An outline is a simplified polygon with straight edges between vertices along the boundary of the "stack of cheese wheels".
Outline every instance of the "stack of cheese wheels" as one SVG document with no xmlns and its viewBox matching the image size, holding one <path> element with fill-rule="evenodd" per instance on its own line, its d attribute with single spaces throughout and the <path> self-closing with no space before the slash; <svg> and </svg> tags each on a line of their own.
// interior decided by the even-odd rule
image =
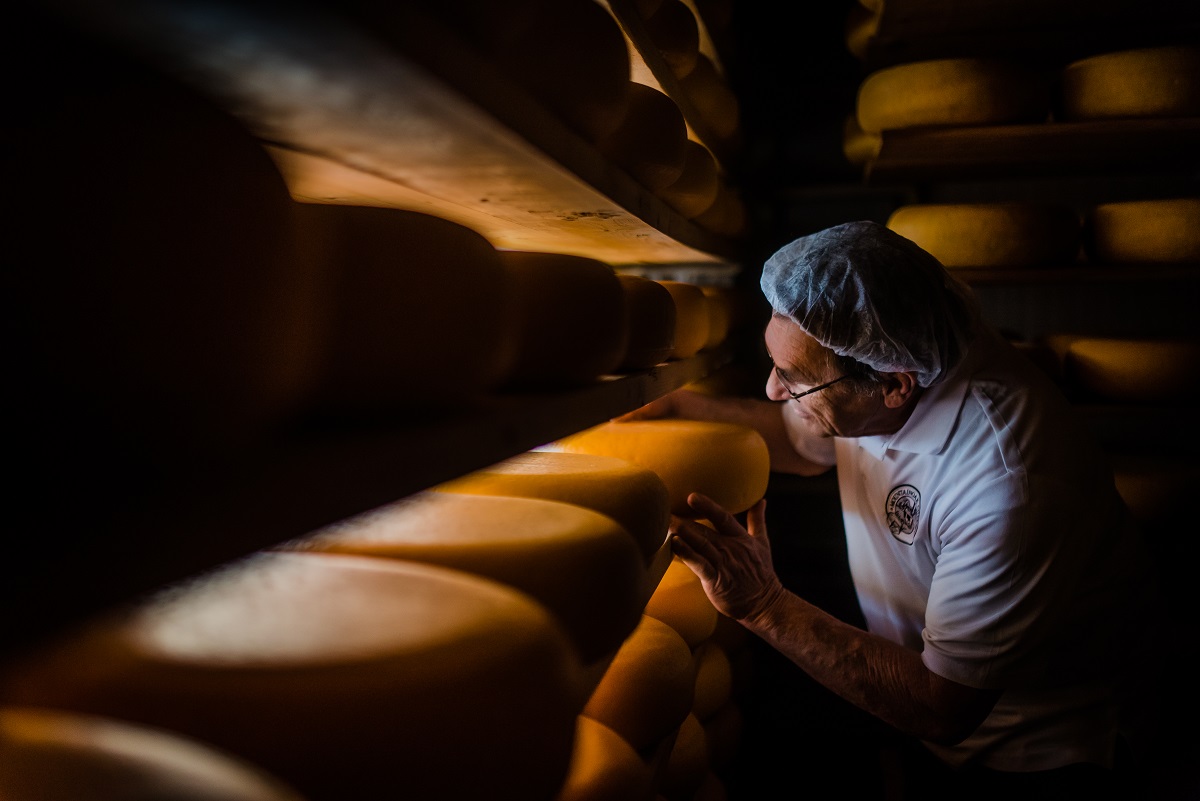
<svg viewBox="0 0 1200 801">
<path fill-rule="evenodd" d="M 1089 120 L 1123 118 L 1200 117 L 1200 47 L 1193 45 L 1176 45 L 1141 48 L 1098 54 L 1072 62 L 1062 70 L 1059 114 L 1063 120 Z"/>
<path fill-rule="evenodd" d="M 394 796 L 454 799 L 496 797 L 498 787 L 510 798 L 551 799 L 566 777 L 580 702 L 582 670 L 571 645 L 546 609 L 513 589 L 472 575 L 430 565 L 324 554 L 261 553 L 184 584 L 30 657 L 9 673 L 1 690 L 6 704 L 51 707 L 107 716 L 179 732 L 255 764 L 312 801 Z"/>
<path fill-rule="evenodd" d="M 949 58 L 914 62 L 885 68 L 869 74 L 858 89 L 856 110 L 859 127 L 868 133 L 927 126 L 972 126 L 1044 121 L 1050 113 L 1047 84 L 1037 72 L 1022 65 L 1001 60 L 977 58 Z"/>
<path fill-rule="evenodd" d="M 621 125 L 610 135 L 599 142 L 596 147 L 607 159 L 622 168 L 644 187 L 652 191 L 662 190 L 677 181 L 684 172 L 688 142 L 687 127 L 682 113 L 674 101 L 659 89 L 632 81 L 630 89 L 630 103 Z"/>
<path fill-rule="evenodd" d="M 643 616 L 635 629 L 620 647 L 582 709 L 582 714 L 607 726 L 628 742 L 645 758 L 654 753 L 666 738 L 674 734 L 690 712 L 694 694 L 695 670 L 692 652 L 677 632 L 669 626 L 651 617 Z"/>
<path fill-rule="evenodd" d="M 631 534 L 612 518 L 581 506 L 541 498 L 423 491 L 390 505 L 341 522 L 291 543 L 289 547 L 311 551 L 359 555 L 437 564 L 483 576 L 522 591 L 550 609 L 577 648 L 582 660 L 588 663 L 613 652 L 638 623 L 644 603 L 643 580 L 647 566 Z"/>
<path fill-rule="evenodd" d="M 610 517 L 622 526 L 634 539 L 645 563 L 649 565 L 664 546 L 670 514 L 668 489 L 658 475 L 649 469 L 618 458 L 591 454 L 548 451 L 530 451 L 434 487 L 435 491 L 457 493 L 534 498 L 578 505 Z"/>
<path fill-rule="evenodd" d="M 702 349 L 706 350 L 716 347 L 725 342 L 729 335 L 733 323 L 734 303 L 731 290 L 724 287 L 707 285 L 700 287 L 708 302 L 708 310 L 709 330 L 708 337 Z"/>
<path fill-rule="evenodd" d="M 482 235 L 467 227 L 433 215 L 396 209 L 324 204 L 296 204 L 304 226 L 304 237 L 326 262 L 330 276 L 328 291 L 332 306 L 321 378 L 314 404 L 324 409 L 351 410 L 425 408 L 448 403 L 463 403 L 464 379 L 476 393 L 496 388 L 508 377 L 517 346 L 509 280 L 497 251 Z M 436 298 L 453 298 L 454 314 L 448 314 Z"/>
<path fill-rule="evenodd" d="M 567 778 L 554 801 L 626 801 L 649 798 L 655 784 L 655 771 L 622 736 L 606 725 L 585 715 L 580 715 L 577 720 L 574 749 Z"/>
<path fill-rule="evenodd" d="M 1200 263 L 1200 197 L 1181 197 L 1104 203 L 1091 207 L 1084 216 L 1085 248 L 1091 260 L 1101 263 Z"/>
<path fill-rule="evenodd" d="M 188 451 L 234 450 L 247 446 L 299 410 L 313 379 L 323 293 L 314 272 L 320 267 L 296 244 L 294 206 L 283 178 L 254 135 L 207 97 L 127 56 L 71 34 L 71 26 L 59 25 L 29 49 L 29 78 L 11 89 L 12 124 L 4 130 L 5 174 L 21 195 L 6 213 L 6 259 L 16 266 L 6 278 L 11 381 L 23 387 L 21 401 L 33 416 L 58 403 L 82 424 L 81 440 L 105 426 L 127 452 L 142 445 L 172 459 Z M 46 424 L 58 432 L 76 423 L 58 414 Z"/>
<path fill-rule="evenodd" d="M 678 360 L 688 358 L 696 354 L 704 347 L 709 335 L 708 303 L 700 286 L 688 282 L 669 280 L 661 280 L 657 282 L 670 293 L 676 308 L 674 345 L 670 358 Z"/>
<path fill-rule="evenodd" d="M 674 351 L 677 320 L 677 312 L 674 300 L 670 292 L 658 282 L 638 275 L 623 273 L 617 275 L 625 294 L 627 341 L 627 347 L 618 369 L 625 372 L 646 369 L 657 365 L 669 359 Z"/>
<path fill-rule="evenodd" d="M 699 577 L 678 557 L 674 557 L 662 577 L 644 609 L 645 614 L 669 625 L 679 633 L 691 649 L 695 650 L 708 640 L 716 629 L 718 613 L 706 595 Z"/>
<path fill-rule="evenodd" d="M 716 200 L 721 179 L 716 162 L 710 151 L 703 145 L 693 139 L 686 139 L 684 166 L 678 178 L 670 184 L 658 189 L 656 194 L 679 213 L 689 218 L 697 217 L 710 208 Z"/>
<path fill-rule="evenodd" d="M 1047 202 L 1013 202 L 988 203 L 916 204 L 902 206 L 894 211 L 887 221 L 887 227 L 914 242 L 932 255 L 948 268 L 969 267 L 1021 267 L 1070 265 L 1077 261 L 1081 242 L 1081 221 L 1077 212 L 1069 205 Z"/>
<path fill-rule="evenodd" d="M 647 467 L 659 475 L 667 485 L 673 514 L 694 519 L 695 513 L 687 504 L 687 496 L 693 492 L 705 494 L 733 514 L 746 511 L 765 495 L 770 473 L 769 452 L 765 441 L 754 428 L 731 423 L 677 419 L 657 419 L 604 423 L 557 441 L 552 447 L 557 450 L 613 456 Z"/>
<path fill-rule="evenodd" d="M 505 383 L 506 387 L 554 387 L 586 384 L 617 369 L 627 349 L 625 294 L 613 268 L 604 262 L 576 255 L 518 251 L 500 251 L 499 255 L 508 280 L 516 339 L 516 356 Z M 450 271 L 446 280 L 458 280 Z M 438 304 L 426 304 L 432 309 L 439 309 Z"/>
<path fill-rule="evenodd" d="M 710 770 L 708 747 L 705 729 L 694 714 L 688 713 L 678 728 L 658 785 L 658 793 L 669 801 L 692 801 Z"/>
<path fill-rule="evenodd" d="M 253 765 L 177 734 L 102 717 L 35 708 L 0 708 L 0 783 L 5 801 L 80 801 L 85 787 L 88 799 L 159 799 L 163 801 L 303 801 L 300 796 Z"/>
<path fill-rule="evenodd" d="M 1122 403 L 1176 404 L 1192 402 L 1200 388 L 1200 340 L 1179 338 L 1123 337 L 1107 337 L 1056 335 L 1048 338 L 1048 342 L 1061 356 L 1065 384 L 1070 391 L 1099 399 Z"/>
<path fill-rule="evenodd" d="M 691 7 L 682 0 L 656 0 L 654 7 L 644 18 L 644 28 L 650 42 L 671 72 L 677 78 L 683 78 L 694 70 L 701 55 L 699 23 Z"/>
<path fill-rule="evenodd" d="M 724 76 L 713 61 L 702 51 L 697 56 L 693 69 L 680 80 L 681 89 L 702 120 L 719 142 L 736 142 L 741 131 L 740 106 L 739 100 Z"/>
</svg>

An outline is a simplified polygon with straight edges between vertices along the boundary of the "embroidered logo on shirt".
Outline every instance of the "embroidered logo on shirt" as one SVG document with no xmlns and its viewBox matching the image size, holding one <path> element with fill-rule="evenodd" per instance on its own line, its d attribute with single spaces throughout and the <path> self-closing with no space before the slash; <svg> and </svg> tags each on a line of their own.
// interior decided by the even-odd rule
<svg viewBox="0 0 1200 801">
<path fill-rule="evenodd" d="M 919 491 L 911 485 L 903 484 L 895 487 L 888 494 L 885 505 L 886 518 L 892 537 L 909 546 L 914 542 L 917 525 L 919 520 L 921 500 Z"/>
</svg>

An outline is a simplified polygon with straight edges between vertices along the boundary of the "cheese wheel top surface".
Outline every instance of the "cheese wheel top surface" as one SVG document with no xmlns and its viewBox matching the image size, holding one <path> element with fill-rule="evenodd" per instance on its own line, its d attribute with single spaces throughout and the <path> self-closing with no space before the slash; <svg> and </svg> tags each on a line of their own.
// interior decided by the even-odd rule
<svg viewBox="0 0 1200 801">
<path fill-rule="evenodd" d="M 583 506 L 613 518 L 633 536 L 647 564 L 664 542 L 669 521 L 669 495 L 665 484 L 653 471 L 622 459 L 601 455 L 532 450 L 435 487 L 437 491 L 538 498 Z"/>
<path fill-rule="evenodd" d="M 706 494 L 733 514 L 745 511 L 765 495 L 770 472 L 769 453 L 765 442 L 757 431 L 748 427 L 727 423 L 673 419 L 622 422 L 608 422 L 560 440 L 553 446 L 559 450 L 614 456 L 646 467 L 657 473 L 667 486 L 670 494 L 673 514 L 686 517 L 695 517 L 686 501 L 689 492 Z"/>
<path fill-rule="evenodd" d="M 6 801 L 79 801 L 81 788 L 86 787 L 93 798 L 134 800 L 152 797 L 174 801 L 302 801 L 301 797 L 253 765 L 177 734 L 96 716 L 74 714 L 47 709 L 13 707 L 0 709 L 0 781 Z"/>
</svg>

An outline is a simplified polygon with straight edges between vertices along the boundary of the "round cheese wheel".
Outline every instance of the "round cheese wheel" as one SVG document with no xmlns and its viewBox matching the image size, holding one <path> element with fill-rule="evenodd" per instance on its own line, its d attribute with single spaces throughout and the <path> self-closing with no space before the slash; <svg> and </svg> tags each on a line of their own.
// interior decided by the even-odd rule
<svg viewBox="0 0 1200 801">
<path fill-rule="evenodd" d="M 741 741 L 745 722 L 743 713 L 737 703 L 731 700 L 722 706 L 708 718 L 702 721 L 705 730 L 709 753 L 709 761 L 713 768 L 718 770 L 725 767 L 735 756 Z"/>
<path fill-rule="evenodd" d="M 643 756 L 651 752 L 669 735 L 677 729 L 690 712 L 694 689 L 694 667 L 691 650 L 675 630 L 654 618 L 643 616 L 640 623 L 620 647 L 583 708 L 582 714 L 606 725 L 627 741 Z"/>
<path fill-rule="evenodd" d="M 850 164 L 861 167 L 866 165 L 879 156 L 882 146 L 882 135 L 878 133 L 868 133 L 861 128 L 856 114 L 848 114 L 844 121 L 842 131 L 842 152 Z"/>
<path fill-rule="evenodd" d="M 1076 263 L 1081 242 L 1081 221 L 1074 209 L 1061 203 L 1019 202 L 945 204 L 914 204 L 897 208 L 887 220 L 887 227 L 914 242 L 932 255 L 948 268 L 969 267 L 1027 267 L 1051 265 L 1061 266 Z"/>
<path fill-rule="evenodd" d="M 701 288 L 697 285 L 680 281 L 660 280 L 657 282 L 670 293 L 676 309 L 675 345 L 671 355 L 672 360 L 688 358 L 699 352 L 707 341 L 709 333 L 708 303 Z"/>
<path fill-rule="evenodd" d="M 582 670 L 572 648 L 549 613 L 522 593 L 475 576 L 430 565 L 322 554 L 262 553 L 173 588 L 33 657 L 9 678 L 3 692 L 10 703 L 70 709 L 169 729 L 210 744 L 257 765 L 309 798 L 429 797 L 467 799 L 489 797 L 498 785 L 520 798 L 550 798 L 566 777 L 582 689 Z"/>
<path fill-rule="evenodd" d="M 1065 380 L 1073 387 L 1093 396 L 1117 402 L 1142 403 L 1171 403 L 1192 402 L 1200 388 L 1200 340 L 1149 338 L 1081 337 L 1071 338 L 1066 344 L 1063 365 Z"/>
<path fill-rule="evenodd" d="M 765 495 L 770 473 L 769 453 L 763 437 L 753 428 L 730 423 L 676 419 L 657 419 L 623 422 L 607 422 L 559 440 L 554 446 L 558 450 L 614 456 L 651 469 L 663 479 L 670 493 L 672 515 L 695 517 L 686 500 L 691 491 L 707 495 L 731 513 L 745 512 Z"/>
<path fill-rule="evenodd" d="M 1084 244 L 1090 258 L 1101 263 L 1200 263 L 1200 197 L 1126 201 L 1100 204 L 1091 208 L 1085 216 L 1084 229 Z"/>
<path fill-rule="evenodd" d="M 618 370 L 625 372 L 648 369 L 668 360 L 674 351 L 677 320 L 677 312 L 674 300 L 670 292 L 656 281 L 633 274 L 618 274 L 625 295 L 626 305 L 627 348 Z"/>
<path fill-rule="evenodd" d="M 922 126 L 972 126 L 1045 121 L 1049 111 L 1048 91 L 1044 80 L 1035 71 L 1017 64 L 997 60 L 976 58 L 953 58 L 921 61 L 884 68 L 868 75 L 857 92 L 856 111 L 859 125 L 863 131 L 871 133 Z"/>
<path fill-rule="evenodd" d="M 656 194 L 679 213 L 690 219 L 698 216 L 711 207 L 716 200 L 720 181 L 716 162 L 711 153 L 705 146 L 691 139 L 685 139 L 685 158 L 682 171 L 675 181 L 658 189 Z"/>
<path fill-rule="evenodd" d="M 725 342 L 729 335 L 734 312 L 734 302 L 731 291 L 723 287 L 711 286 L 702 286 L 701 289 L 708 302 L 709 335 L 702 350 L 711 349 Z"/>
<path fill-rule="evenodd" d="M 665 764 L 659 786 L 659 793 L 671 801 L 690 801 L 698 790 L 710 768 L 705 730 L 694 714 L 688 714 L 678 728 L 673 744 Z"/>
<path fill-rule="evenodd" d="M 651 191 L 657 191 L 677 181 L 684 172 L 688 139 L 687 128 L 682 112 L 673 100 L 659 89 L 632 81 L 630 89 L 630 102 L 623 123 L 609 136 L 598 142 L 597 149 L 609 160 L 621 167 L 643 186 Z"/>
<path fill-rule="evenodd" d="M 570 769 L 565 782 L 553 801 L 627 801 L 647 798 L 655 783 L 655 775 L 651 767 L 626 740 L 606 725 L 581 714 L 578 718 Z"/>
<path fill-rule="evenodd" d="M 745 233 L 747 228 L 747 212 L 745 204 L 738 191 L 722 180 L 718 186 L 717 196 L 712 205 L 694 217 L 693 221 L 705 229 L 722 236 L 737 237 Z"/>
<path fill-rule="evenodd" d="M 703 121 L 720 141 L 733 141 L 740 132 L 740 103 L 732 88 L 710 58 L 702 52 L 697 55 L 695 64 L 691 71 L 680 79 L 680 87 Z"/>
<path fill-rule="evenodd" d="M 497 251 L 482 235 L 465 226 L 433 215 L 397 209 L 323 204 L 297 204 L 306 243 L 323 259 L 330 276 L 331 316 L 320 386 L 313 404 L 321 408 L 342 411 L 413 409 L 465 403 L 463 381 L 468 379 L 473 394 L 496 388 L 508 377 L 516 351 L 517 341 L 510 283 Z M 448 314 L 444 303 L 430 300 L 452 298 L 453 311 Z"/>
<path fill-rule="evenodd" d="M 697 675 L 692 714 L 701 721 L 706 721 L 731 700 L 733 683 L 732 664 L 724 648 L 711 640 L 706 640 L 695 649 L 697 664 Z"/>
<path fill-rule="evenodd" d="M 681 0 L 658 0 L 657 6 L 644 20 L 646 34 L 665 64 L 677 78 L 683 78 L 693 71 L 701 54 L 699 24 L 691 7 Z"/>
<path fill-rule="evenodd" d="M 1180 45 L 1142 48 L 1099 54 L 1072 62 L 1061 71 L 1061 117 L 1065 120 L 1086 120 L 1120 118 L 1190 117 L 1200 115 L 1200 47 Z"/>
<path fill-rule="evenodd" d="M 260 769 L 212 748 L 176 734 L 101 717 L 66 713 L 45 708 L 0 708 L 0 783 L 5 801 L 79 801 L 84 787 L 89 799 L 164 799 L 170 801 L 302 801 L 300 796 Z"/>
<path fill-rule="evenodd" d="M 611 517 L 632 536 L 648 566 L 664 543 L 670 519 L 668 490 L 658 475 L 649 469 L 618 458 L 598 455 L 549 451 L 530 451 L 434 487 L 435 491 L 535 498 L 578 505 Z"/>
<path fill-rule="evenodd" d="M 638 623 L 644 600 L 642 590 L 645 562 L 631 535 L 614 519 L 582 506 L 539 498 L 423 491 L 380 509 L 337 523 L 289 545 L 298 549 L 389 558 L 437 564 L 482 576 L 521 590 L 553 612 L 587 663 L 614 651 Z"/>
<path fill-rule="evenodd" d="M 646 605 L 643 613 L 669 625 L 679 633 L 693 650 L 699 647 L 715 630 L 718 612 L 706 595 L 699 577 L 679 557 L 674 557 Z"/>
<path fill-rule="evenodd" d="M 865 61 L 868 56 L 871 43 L 878 30 L 882 17 L 881 10 L 877 11 L 866 7 L 861 3 L 853 3 L 848 10 L 844 30 L 844 41 L 847 51 L 853 56 L 861 61 Z"/>
<path fill-rule="evenodd" d="M 615 271 L 607 263 L 575 255 L 517 251 L 500 251 L 499 255 L 510 286 L 511 310 L 517 343 L 515 360 L 509 370 L 505 387 L 560 387 L 586 384 L 616 370 L 627 349 L 625 296 Z M 432 308 L 440 309 L 439 304 L 429 304 Z M 450 273 L 447 280 L 458 280 Z"/>
<path fill-rule="evenodd" d="M 21 385 L 32 426 L 45 408 L 69 407 L 72 420 L 57 414 L 44 422 L 54 432 L 85 422 L 76 442 L 104 427 L 127 453 L 143 447 L 162 459 L 189 459 L 196 451 L 229 453 L 258 443 L 301 410 L 318 362 L 324 296 L 319 266 L 297 242 L 294 204 L 283 178 L 259 142 L 240 121 L 191 88 L 95 41 L 76 39 L 66 24 L 48 33 L 30 24 L 21 27 L 28 75 L 9 89 L 10 124 L 4 126 L 4 175 L 19 191 L 6 211 L 5 261 L 23 267 L 8 271 L 5 286 L 11 383 Z"/>
</svg>

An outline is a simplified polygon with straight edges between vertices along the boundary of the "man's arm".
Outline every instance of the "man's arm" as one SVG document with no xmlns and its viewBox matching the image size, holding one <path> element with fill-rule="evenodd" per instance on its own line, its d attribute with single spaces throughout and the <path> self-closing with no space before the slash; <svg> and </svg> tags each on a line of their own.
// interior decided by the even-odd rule
<svg viewBox="0 0 1200 801">
<path fill-rule="evenodd" d="M 616 419 L 622 421 L 674 417 L 688 419 L 735 423 L 756 429 L 767 443 L 773 471 L 813 477 L 825 472 L 833 465 L 832 441 L 807 441 L 802 432 L 788 426 L 783 413 L 783 404 L 772 400 L 708 395 L 686 390 L 676 390 Z"/>
<path fill-rule="evenodd" d="M 1001 691 L 974 689 L 939 676 L 926 668 L 919 653 L 845 623 L 785 589 L 774 572 L 765 527 L 765 501 L 761 501 L 748 513 L 749 532 L 731 515 L 706 497 L 693 494 L 689 500 L 700 518 L 709 520 L 714 528 L 676 518 L 671 525 L 672 548 L 700 578 L 711 601 L 724 614 L 740 622 L 831 691 L 901 731 L 943 745 L 954 745 L 975 730 L 992 708 Z"/>
</svg>

